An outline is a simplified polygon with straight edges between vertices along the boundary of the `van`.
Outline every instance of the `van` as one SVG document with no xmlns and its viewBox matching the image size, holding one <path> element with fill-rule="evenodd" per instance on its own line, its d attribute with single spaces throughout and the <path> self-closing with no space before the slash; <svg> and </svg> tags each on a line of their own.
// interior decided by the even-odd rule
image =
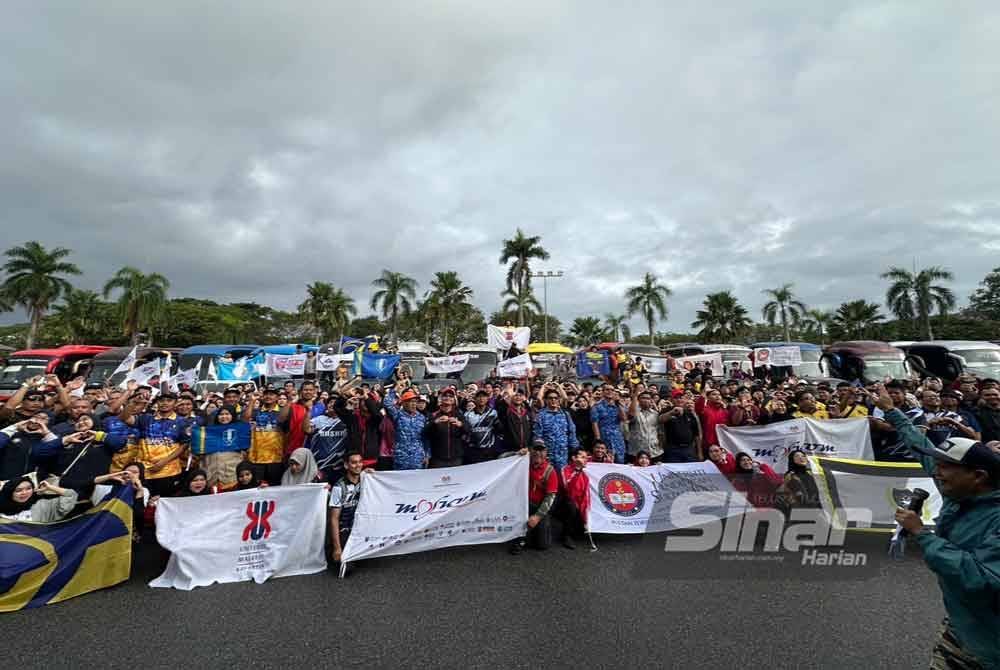
<svg viewBox="0 0 1000 670">
<path fill-rule="evenodd" d="M 4 402 L 12 396 L 24 382 L 38 375 L 54 374 L 64 383 L 78 376 L 87 376 L 93 357 L 112 348 L 100 345 L 66 345 L 56 348 L 23 350 L 12 353 L 7 359 L 7 364 L 0 373 L 0 402 Z"/>
<path fill-rule="evenodd" d="M 949 385 L 962 375 L 967 374 L 983 379 L 987 378 L 1000 379 L 1000 345 L 984 341 L 944 340 L 909 343 L 902 347 L 912 368 L 923 376 L 937 376 Z"/>
<path fill-rule="evenodd" d="M 127 372 L 113 373 L 132 351 L 133 347 L 127 346 L 112 348 L 99 354 L 93 358 L 86 380 L 87 384 L 118 385 L 126 378 Z M 177 348 L 160 348 L 138 347 L 136 351 L 136 359 L 134 368 L 161 358 L 161 368 L 166 360 L 171 360 L 171 373 L 177 371 L 178 356 L 183 349 Z"/>
<path fill-rule="evenodd" d="M 912 374 L 903 350 L 881 341 L 862 341 L 839 342 L 829 345 L 824 351 L 821 358 L 827 366 L 831 376 L 850 381 L 860 380 L 864 385 L 889 379 L 908 379 Z"/>
</svg>

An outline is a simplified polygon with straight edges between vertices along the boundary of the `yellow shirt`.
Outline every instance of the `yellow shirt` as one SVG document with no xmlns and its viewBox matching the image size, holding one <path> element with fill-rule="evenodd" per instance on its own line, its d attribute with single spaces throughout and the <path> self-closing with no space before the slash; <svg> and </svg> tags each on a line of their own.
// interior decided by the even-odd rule
<svg viewBox="0 0 1000 670">
<path fill-rule="evenodd" d="M 800 410 L 795 411 L 792 415 L 796 418 L 830 419 L 825 407 L 823 407 L 818 402 L 816 408 L 811 414 L 803 412 Z"/>
<path fill-rule="evenodd" d="M 842 413 L 841 418 L 864 418 L 870 415 L 867 408 L 864 405 L 856 404 L 848 407 L 846 413 Z"/>
</svg>

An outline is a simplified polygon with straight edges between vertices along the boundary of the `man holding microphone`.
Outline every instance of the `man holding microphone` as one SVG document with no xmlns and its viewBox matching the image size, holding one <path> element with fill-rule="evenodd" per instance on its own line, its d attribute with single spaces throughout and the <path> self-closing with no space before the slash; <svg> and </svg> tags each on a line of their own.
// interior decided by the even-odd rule
<svg viewBox="0 0 1000 670">
<path fill-rule="evenodd" d="M 921 546 L 927 566 L 937 575 L 947 615 L 932 653 L 930 668 L 1000 668 L 1000 456 L 979 442 L 965 438 L 948 438 L 936 447 L 894 404 L 892 398 L 883 390 L 876 404 L 885 412 L 885 420 L 893 426 L 904 444 L 933 478 L 944 500 L 934 533 L 925 529 L 917 512 L 900 508 L 895 515 L 896 521 Z"/>
</svg>

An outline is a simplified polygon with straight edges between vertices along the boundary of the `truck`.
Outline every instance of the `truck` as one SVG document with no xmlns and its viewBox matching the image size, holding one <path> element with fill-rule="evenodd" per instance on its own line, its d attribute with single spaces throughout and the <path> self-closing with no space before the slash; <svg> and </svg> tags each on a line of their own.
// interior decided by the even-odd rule
<svg viewBox="0 0 1000 670">
<path fill-rule="evenodd" d="M 923 376 L 937 376 L 949 385 L 961 376 L 967 374 L 982 379 L 991 378 L 1000 380 L 1000 345 L 985 341 L 949 340 L 936 340 L 938 341 L 910 342 L 900 347 L 906 354 L 910 366 Z"/>
<path fill-rule="evenodd" d="M 821 359 L 826 365 L 831 376 L 850 381 L 860 381 L 865 384 L 884 381 L 888 379 L 906 379 L 913 375 L 904 351 L 885 342 L 865 340 L 837 342 L 832 344 L 824 349 Z"/>
<path fill-rule="evenodd" d="M 64 345 L 57 348 L 23 350 L 12 353 L 7 359 L 7 364 L 0 373 L 0 402 L 4 402 L 14 394 L 23 382 L 37 375 L 54 374 L 63 382 L 81 376 L 87 376 L 93 358 L 112 347 L 99 345 Z"/>
</svg>

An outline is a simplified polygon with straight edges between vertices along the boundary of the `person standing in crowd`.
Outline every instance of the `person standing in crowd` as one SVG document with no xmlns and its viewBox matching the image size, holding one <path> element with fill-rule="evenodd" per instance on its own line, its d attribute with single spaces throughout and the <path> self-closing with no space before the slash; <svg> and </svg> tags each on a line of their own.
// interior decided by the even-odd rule
<svg viewBox="0 0 1000 670">
<path fill-rule="evenodd" d="M 633 386 L 630 397 L 630 403 L 628 412 L 629 427 L 628 453 L 631 461 L 642 450 L 651 456 L 654 460 L 658 460 L 663 454 L 659 439 L 659 421 L 660 415 L 653 402 L 652 394 L 646 389 L 639 393 L 638 386 Z"/>
<path fill-rule="evenodd" d="M 270 387 L 263 390 L 259 398 L 254 397 L 246 404 L 243 414 L 244 421 L 251 422 L 251 441 L 247 457 L 249 462 L 254 465 L 256 478 L 271 485 L 279 484 L 284 471 L 285 435 L 280 422 L 281 408 L 278 401 L 278 393 L 275 388 Z"/>
<path fill-rule="evenodd" d="M 762 508 L 775 507 L 775 498 L 778 487 L 783 483 L 782 477 L 766 464 L 756 462 L 748 453 L 740 453 L 736 455 L 736 468 L 729 476 L 734 488 L 745 494 L 748 502 L 755 507 Z"/>
<path fill-rule="evenodd" d="M 347 424 L 340 419 L 335 402 L 327 406 L 324 414 L 310 418 L 304 419 L 305 423 L 303 429 L 307 436 L 306 447 L 312 452 L 322 480 L 329 483 L 333 483 L 339 480 L 344 474 L 344 457 L 347 451 L 349 441 Z"/>
<path fill-rule="evenodd" d="M 348 427 L 349 451 L 358 451 L 366 461 L 375 461 L 379 455 L 379 446 L 380 404 L 374 392 L 349 388 L 333 398 L 332 403 L 339 418 Z"/>
<path fill-rule="evenodd" d="M 491 399 L 491 393 L 484 389 L 479 389 L 474 396 L 474 408 L 464 413 L 464 419 L 469 431 L 468 444 L 465 449 L 464 464 L 476 463 L 495 459 L 498 455 L 498 436 L 501 431 L 502 427 L 497 410 L 489 406 Z"/>
<path fill-rule="evenodd" d="M 858 401 L 858 389 L 848 382 L 840 382 L 837 386 L 837 396 L 835 401 L 839 408 L 840 418 L 867 418 L 869 414 L 868 408 Z"/>
<path fill-rule="evenodd" d="M 927 430 L 926 436 L 935 444 L 939 444 L 949 437 L 955 436 L 969 439 L 978 440 L 979 436 L 977 432 L 964 424 L 960 415 L 943 409 L 941 405 L 941 399 L 938 392 L 930 389 L 924 389 L 920 394 L 920 401 Z"/>
<path fill-rule="evenodd" d="M 877 461 L 903 462 L 914 460 L 893 425 L 884 419 L 884 412 L 876 407 L 872 414 L 870 421 L 874 454 Z M 884 390 L 893 401 L 895 407 L 901 408 L 905 407 L 905 386 L 901 381 L 893 380 L 884 384 Z M 908 419 L 919 425 L 926 426 L 923 416 L 923 411 L 918 407 L 905 410 Z"/>
<path fill-rule="evenodd" d="M 200 466 L 207 474 L 209 486 L 219 493 L 235 489 L 237 482 L 236 467 L 244 460 L 250 445 L 248 440 L 245 444 L 237 445 L 240 450 L 228 451 L 220 451 L 200 456 Z M 234 405 L 225 405 L 209 418 L 209 425 L 222 426 L 227 426 L 239 421 L 240 414 Z"/>
<path fill-rule="evenodd" d="M 708 389 L 695 401 L 695 410 L 699 417 L 704 440 L 704 443 L 710 445 L 718 443 L 717 429 L 718 425 L 728 425 L 729 412 L 722 398 L 721 392 L 716 389 Z"/>
<path fill-rule="evenodd" d="M 977 441 L 954 437 L 939 445 L 931 443 L 906 415 L 898 409 L 889 394 L 883 392 L 878 399 L 878 407 L 927 474 L 933 477 L 942 497 L 941 511 L 933 532 L 926 528 L 917 512 L 901 508 L 896 511 L 895 520 L 920 545 L 925 563 L 937 576 L 943 597 L 946 614 L 932 652 L 931 668 L 1000 668 L 1000 610 L 997 605 L 1000 594 L 1000 456 Z"/>
<path fill-rule="evenodd" d="M 797 409 L 793 413 L 793 417 L 798 418 L 810 418 L 820 420 L 825 420 L 830 418 L 825 407 L 816 401 L 815 396 L 809 390 L 803 390 L 796 393 L 795 397 Z"/>
<path fill-rule="evenodd" d="M 547 454 L 545 441 L 540 438 L 535 438 L 530 453 L 528 501 L 529 505 L 526 535 L 514 541 L 511 547 L 511 553 L 519 554 L 529 545 L 539 550 L 547 550 L 551 544 L 550 512 L 555 502 L 559 487 L 559 477 Z"/>
<path fill-rule="evenodd" d="M 50 431 L 48 427 L 50 416 L 45 410 L 39 410 L 34 415 L 6 427 L 0 431 L 0 481 L 14 479 L 37 469 L 44 478 L 55 465 L 55 459 L 61 446 L 59 437 Z"/>
<path fill-rule="evenodd" d="M 330 534 L 332 545 L 332 557 L 334 562 L 341 562 L 343 549 L 346 545 L 352 529 L 355 513 L 360 500 L 362 483 L 361 479 L 365 461 L 359 452 L 350 452 L 347 457 L 347 467 L 343 477 L 333 485 L 329 501 L 330 515 Z"/>
<path fill-rule="evenodd" d="M 601 388 L 601 399 L 591 407 L 591 419 L 593 432 L 595 439 L 604 441 L 612 451 L 616 463 L 625 463 L 625 441 L 621 429 L 621 422 L 625 420 L 625 414 L 618 402 L 616 389 L 610 384 L 604 384 Z"/>
<path fill-rule="evenodd" d="M 430 455 L 429 467 L 434 468 L 459 466 L 463 463 L 466 443 L 469 439 L 470 431 L 469 425 L 457 408 L 456 394 L 451 388 L 445 388 L 438 395 L 438 409 L 431 417 L 424 429 Z"/>
<path fill-rule="evenodd" d="M 44 378 L 40 376 L 24 382 L 6 402 L 0 409 L 0 427 L 5 428 L 33 417 L 43 411 L 49 414 L 45 407 L 45 393 L 36 387 Z"/>
<path fill-rule="evenodd" d="M 288 462 L 288 466 L 282 476 L 281 485 L 285 486 L 303 484 L 307 484 L 317 482 L 319 471 L 314 457 L 312 453 L 309 449 L 302 447 L 294 451 L 290 456 Z"/>
<path fill-rule="evenodd" d="M 984 389 L 980 395 L 982 401 L 982 405 L 978 407 L 976 414 L 979 423 L 982 429 L 982 434 L 981 439 L 985 442 L 1000 440 L 1000 390 L 992 386 Z"/>
<path fill-rule="evenodd" d="M 537 413 L 534 421 L 532 434 L 535 441 L 541 439 L 545 445 L 547 457 L 559 472 L 568 462 L 569 453 L 579 447 L 574 423 L 567 412 L 561 406 L 561 397 L 556 385 L 546 383 L 543 387 L 545 407 Z"/>
<path fill-rule="evenodd" d="M 32 479 L 26 475 L 8 480 L 0 490 L 0 518 L 17 521 L 28 521 L 38 523 L 47 523 L 61 520 L 70 514 L 75 508 L 78 498 L 76 491 L 68 489 L 43 481 L 36 487 Z M 52 493 L 55 497 L 42 497 Z"/>
<path fill-rule="evenodd" d="M 528 394 L 520 386 L 516 387 L 511 383 L 507 383 L 496 402 L 495 407 L 500 422 L 503 446 L 506 451 L 519 451 L 530 448 L 532 437 L 532 418 L 526 402 Z"/>
<path fill-rule="evenodd" d="M 386 393 L 383 405 L 393 424 L 393 465 L 396 470 L 420 469 L 426 467 L 429 460 L 429 453 L 425 436 L 425 429 L 429 423 L 428 417 L 417 410 L 418 394 L 413 388 L 408 388 L 404 391 L 405 382 L 400 381 Z"/>
<path fill-rule="evenodd" d="M 95 430 L 93 417 L 87 413 L 78 417 L 71 432 L 61 437 L 61 447 L 56 455 L 54 472 L 59 474 L 61 486 L 74 489 L 84 498 L 93 492 L 94 479 L 109 472 L 113 455 L 126 446 L 127 436 L 123 434 L 111 434 Z"/>
<path fill-rule="evenodd" d="M 326 408 L 322 403 L 317 401 L 317 390 L 315 382 L 305 379 L 300 386 L 298 399 L 282 408 L 278 417 L 279 423 L 287 426 L 287 435 L 285 447 L 286 456 L 298 449 L 303 447 L 307 436 L 304 429 L 307 418 L 312 418 L 324 414 Z"/>
<path fill-rule="evenodd" d="M 663 461 L 670 463 L 680 463 L 704 460 L 701 427 L 700 421 L 694 411 L 694 400 L 689 394 L 679 398 L 675 407 L 659 416 L 658 421 L 662 424 L 664 440 Z"/>
<path fill-rule="evenodd" d="M 568 410 L 574 426 L 578 440 L 579 448 L 584 449 L 589 453 L 592 449 L 594 438 L 590 414 L 591 405 L 587 393 L 580 393 L 571 404 Z"/>
<path fill-rule="evenodd" d="M 982 440 L 981 428 L 977 416 L 961 407 L 961 392 L 950 389 L 946 389 L 940 392 L 941 408 L 943 411 L 955 413 L 960 417 L 963 424 L 969 427 L 974 431 L 977 436 L 972 439 Z"/>
<path fill-rule="evenodd" d="M 794 449 L 788 454 L 787 470 L 781 486 L 778 490 L 776 499 L 779 507 L 787 513 L 796 508 L 819 509 L 821 505 L 818 487 L 810 470 L 808 458 L 805 452 L 800 449 Z"/>
</svg>

